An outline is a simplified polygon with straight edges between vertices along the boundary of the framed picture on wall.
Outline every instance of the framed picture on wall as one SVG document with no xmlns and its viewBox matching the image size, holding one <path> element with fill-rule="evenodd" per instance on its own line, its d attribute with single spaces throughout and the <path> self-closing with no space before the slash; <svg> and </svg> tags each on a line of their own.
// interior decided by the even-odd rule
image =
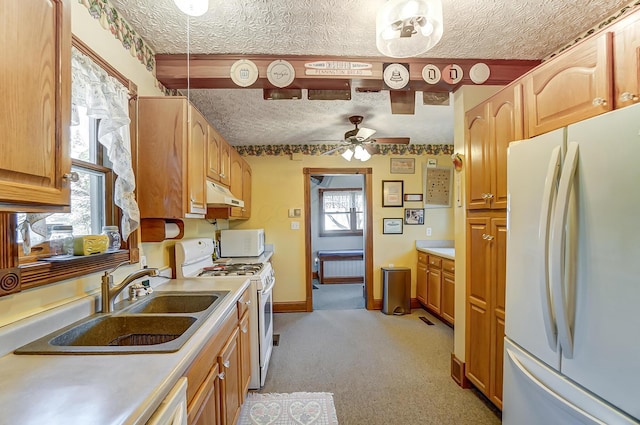
<svg viewBox="0 0 640 425">
<path fill-rule="evenodd" d="M 390 158 L 390 174 L 415 174 L 415 158 Z"/>
<path fill-rule="evenodd" d="M 383 218 L 383 234 L 403 234 L 403 222 L 401 218 Z"/>
<path fill-rule="evenodd" d="M 383 195 L 382 206 L 385 207 L 403 207 L 403 180 L 382 180 L 382 197 Z"/>
<path fill-rule="evenodd" d="M 405 213 L 404 224 L 411 225 L 420 225 L 424 224 L 424 208 L 406 208 Z"/>
</svg>

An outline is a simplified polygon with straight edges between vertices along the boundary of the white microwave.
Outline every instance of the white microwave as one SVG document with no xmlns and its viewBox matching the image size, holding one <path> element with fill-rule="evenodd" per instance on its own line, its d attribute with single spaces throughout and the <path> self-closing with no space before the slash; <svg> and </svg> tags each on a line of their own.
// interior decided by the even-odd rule
<svg viewBox="0 0 640 425">
<path fill-rule="evenodd" d="M 221 230 L 220 237 L 220 253 L 221 257 L 256 257 L 261 255 L 264 251 L 265 240 L 264 233 L 264 229 L 245 229 L 243 230 Z"/>
</svg>

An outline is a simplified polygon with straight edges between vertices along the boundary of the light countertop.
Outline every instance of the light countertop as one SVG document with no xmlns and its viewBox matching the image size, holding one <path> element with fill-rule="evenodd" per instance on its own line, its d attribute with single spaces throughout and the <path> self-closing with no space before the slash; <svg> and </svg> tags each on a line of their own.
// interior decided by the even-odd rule
<svg viewBox="0 0 640 425">
<path fill-rule="evenodd" d="M 0 425 L 18 424 L 25 425 L 34 424 L 61 425 L 144 424 L 188 367 L 213 334 L 217 331 L 225 318 L 232 312 L 238 298 L 249 285 L 249 278 L 239 278 L 171 280 L 156 287 L 154 291 L 189 291 L 230 290 L 229 294 L 178 352 L 170 353 L 148 354 L 90 355 L 22 355 L 8 354 L 0 358 L 0 381 L 2 385 L 0 392 Z"/>
<path fill-rule="evenodd" d="M 455 248 L 439 248 L 433 247 L 425 248 L 417 247 L 416 250 L 430 254 L 437 255 L 444 258 L 455 260 Z"/>
</svg>

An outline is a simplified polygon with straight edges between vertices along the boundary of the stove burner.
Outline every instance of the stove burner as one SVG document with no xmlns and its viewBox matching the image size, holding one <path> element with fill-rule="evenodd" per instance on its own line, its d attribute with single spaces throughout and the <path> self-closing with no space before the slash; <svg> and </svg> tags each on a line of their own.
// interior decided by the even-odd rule
<svg viewBox="0 0 640 425">
<path fill-rule="evenodd" d="M 262 269 L 263 265 L 261 264 L 239 263 L 237 264 L 231 264 L 219 265 L 204 267 L 202 272 L 197 276 L 244 276 L 255 275 Z"/>
</svg>

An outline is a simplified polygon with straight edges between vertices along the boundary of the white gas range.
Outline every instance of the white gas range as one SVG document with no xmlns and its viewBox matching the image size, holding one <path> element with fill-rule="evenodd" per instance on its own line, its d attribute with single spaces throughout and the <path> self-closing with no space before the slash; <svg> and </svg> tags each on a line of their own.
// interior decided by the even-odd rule
<svg viewBox="0 0 640 425">
<path fill-rule="evenodd" d="M 204 238 L 182 239 L 175 244 L 176 272 L 177 278 L 194 278 L 223 279 L 230 277 L 247 276 L 250 280 L 250 299 L 248 307 L 250 313 L 251 363 L 251 374 L 250 389 L 259 389 L 264 385 L 273 346 L 273 325 L 272 292 L 276 281 L 271 263 L 264 260 L 266 256 L 235 259 L 214 262 L 212 257 L 215 247 L 213 240 Z"/>
</svg>

